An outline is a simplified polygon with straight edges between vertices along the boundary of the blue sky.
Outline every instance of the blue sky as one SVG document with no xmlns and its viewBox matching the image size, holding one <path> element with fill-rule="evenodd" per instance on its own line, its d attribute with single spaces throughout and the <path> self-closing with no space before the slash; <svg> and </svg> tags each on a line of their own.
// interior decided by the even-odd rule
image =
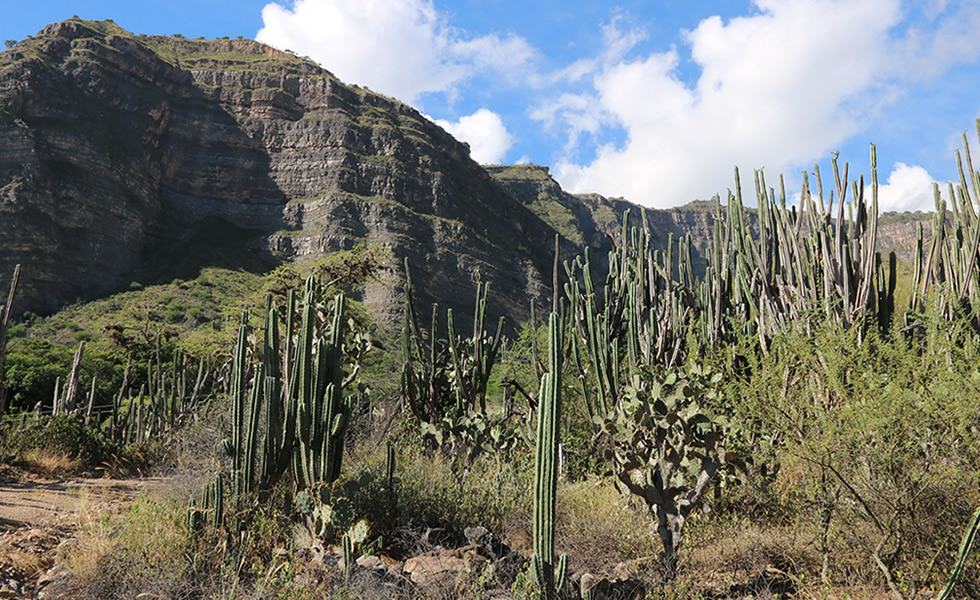
<svg viewBox="0 0 980 600">
<path fill-rule="evenodd" d="M 50 23 L 76 15 L 89 19 L 110 18 L 134 33 L 214 37 L 243 35 L 314 58 L 346 82 L 359 84 L 406 101 L 471 145 L 475 159 L 487 163 L 543 163 L 567 190 L 623 197 L 648 206 L 667 207 L 725 192 L 732 184 L 732 166 L 740 166 L 745 193 L 751 192 L 752 169 L 763 168 L 771 184 L 783 173 L 791 194 L 798 190 L 803 172 L 818 162 L 828 175 L 833 150 L 850 163 L 850 175 L 869 174 L 869 144 L 877 144 L 882 210 L 932 209 L 931 182 L 958 179 L 952 154 L 966 129 L 980 158 L 975 122 L 980 110 L 980 2 L 944 0 L 736 0 L 692 2 L 681 0 L 624 0 L 618 3 L 547 0 L 300 0 L 40 1 L 5 1 L 0 38 L 20 40 Z"/>
</svg>

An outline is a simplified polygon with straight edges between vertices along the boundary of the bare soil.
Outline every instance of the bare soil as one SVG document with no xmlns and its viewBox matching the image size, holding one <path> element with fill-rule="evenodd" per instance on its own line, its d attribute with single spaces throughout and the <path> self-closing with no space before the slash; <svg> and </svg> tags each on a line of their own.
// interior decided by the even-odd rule
<svg viewBox="0 0 980 600">
<path fill-rule="evenodd" d="M 43 597 L 43 589 L 46 584 L 60 575 L 55 564 L 59 549 L 73 543 L 80 524 L 79 515 L 84 512 L 90 515 L 122 512 L 145 490 L 160 489 L 166 485 L 166 479 L 158 477 L 121 479 L 90 479 L 78 477 L 59 479 L 42 478 L 30 473 L 0 465 L 0 598 L 28 598 Z"/>
</svg>

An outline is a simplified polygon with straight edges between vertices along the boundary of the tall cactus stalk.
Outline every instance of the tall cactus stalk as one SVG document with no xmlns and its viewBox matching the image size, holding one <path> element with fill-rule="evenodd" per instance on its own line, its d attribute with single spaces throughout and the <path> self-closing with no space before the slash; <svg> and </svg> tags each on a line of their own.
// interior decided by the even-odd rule
<svg viewBox="0 0 980 600">
<path fill-rule="evenodd" d="M 74 356 L 72 366 L 63 401 L 60 403 L 66 413 L 70 413 L 75 410 L 76 400 L 82 359 L 86 342 L 82 341 L 79 346 Z"/>
<path fill-rule="evenodd" d="M 941 592 L 936 598 L 936 600 L 948 600 L 951 596 L 952 592 L 962 573 L 967 557 L 972 549 L 977 537 L 980 532 L 980 508 L 978 508 L 968 524 L 959 548 L 955 562 L 951 570 L 946 584 Z"/>
<path fill-rule="evenodd" d="M 0 315 L 0 417 L 5 413 L 7 404 L 8 387 L 6 382 L 4 366 L 7 338 L 7 334 L 11 317 L 13 312 L 13 303 L 15 296 L 20 274 L 21 267 L 19 263 L 15 267 L 9 290 L 7 301 Z"/>
<path fill-rule="evenodd" d="M 238 503 L 244 496 L 246 492 L 246 469 L 251 469 L 251 464 L 247 462 L 247 456 L 245 452 L 245 416 L 247 391 L 246 382 L 248 367 L 247 357 L 248 317 L 247 312 L 242 315 L 232 367 L 232 387 L 231 391 L 232 407 L 232 432 L 231 447 L 233 452 L 232 471 L 232 494 Z"/>
<path fill-rule="evenodd" d="M 549 321 L 549 371 L 542 376 L 539 402 L 535 462 L 533 532 L 533 549 L 532 564 L 543 600 L 554 600 L 563 586 L 568 556 L 563 555 L 556 566 L 554 554 L 555 512 L 557 486 L 559 443 L 558 428 L 561 415 L 562 349 L 561 323 L 557 313 L 552 312 Z"/>
</svg>

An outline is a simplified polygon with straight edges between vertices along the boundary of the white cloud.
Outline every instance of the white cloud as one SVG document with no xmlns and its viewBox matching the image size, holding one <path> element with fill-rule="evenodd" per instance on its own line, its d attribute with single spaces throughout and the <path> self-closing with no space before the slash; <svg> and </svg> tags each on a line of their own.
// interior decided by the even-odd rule
<svg viewBox="0 0 980 600">
<path fill-rule="evenodd" d="M 934 180 L 923 167 L 896 162 L 884 185 L 879 184 L 879 192 L 878 199 L 880 212 L 893 211 L 899 212 L 908 211 L 920 211 L 927 212 L 935 210 L 935 205 L 933 187 Z M 865 198 L 869 203 L 871 198 L 871 189 L 868 185 L 865 190 Z"/>
<path fill-rule="evenodd" d="M 512 34 L 502 38 L 496 34 L 491 34 L 465 41 L 455 41 L 450 50 L 453 56 L 462 63 L 469 64 L 478 69 L 492 71 L 516 83 L 536 76 L 531 70 L 531 64 L 537 57 L 537 51 L 522 37 Z"/>
<path fill-rule="evenodd" d="M 469 144 L 471 149 L 471 157 L 480 164 L 496 164 L 502 162 L 507 152 L 513 144 L 513 137 L 507 130 L 500 116 L 484 107 L 472 114 L 461 117 L 456 123 L 443 120 L 434 121 L 456 138 Z"/>
<path fill-rule="evenodd" d="M 938 1 L 924 7 L 926 17 L 935 20 L 926 31 L 916 27 L 910 28 L 906 36 L 900 42 L 893 53 L 890 68 L 904 79 L 927 79 L 941 74 L 954 64 L 976 60 L 980 55 L 980 37 L 976 33 L 980 26 L 980 7 L 974 1 L 957 10 L 950 10 L 946 2 Z"/>
<path fill-rule="evenodd" d="M 540 107 L 535 116 L 562 120 L 572 138 L 595 128 L 590 120 L 600 119 L 604 127 L 617 126 L 627 134 L 623 144 L 599 146 L 593 161 L 581 165 L 568 156 L 559 161 L 554 172 L 563 185 L 575 192 L 597 191 L 653 206 L 671 206 L 699 198 L 707 198 L 732 186 L 732 167 L 737 163 L 746 169 L 765 166 L 773 174 L 830 152 L 843 140 L 861 130 L 871 103 L 861 101 L 879 88 L 879 69 L 887 59 L 887 31 L 901 19 L 898 0 L 755 0 L 760 13 L 723 22 L 718 16 L 706 19 L 685 35 L 693 62 L 702 69 L 695 84 L 683 83 L 678 73 L 682 57 L 676 49 L 639 58 L 606 61 L 593 73 L 592 89 L 580 95 L 583 106 L 596 99 L 599 109 L 586 116 L 566 102 Z M 615 56 L 634 43 L 636 32 L 625 32 L 623 45 L 607 32 Z"/>
<path fill-rule="evenodd" d="M 312 57 L 346 81 L 361 84 L 411 103 L 428 94 L 444 94 L 450 103 L 475 90 L 486 109 L 441 125 L 471 146 L 476 161 L 500 162 L 516 142 L 491 104 L 505 87 L 521 85 L 522 98 L 534 97 L 527 114 L 559 140 L 552 171 L 567 190 L 620 196 L 650 206 L 671 206 L 721 193 L 732 186 L 732 166 L 742 166 L 744 188 L 751 193 L 751 169 L 765 167 L 773 182 L 781 171 L 793 182 L 798 172 L 866 131 L 883 108 L 895 105 L 914 86 L 946 72 L 951 66 L 980 58 L 980 7 L 975 0 L 755 0 L 747 15 L 731 19 L 705 18 L 666 51 L 643 51 L 648 36 L 625 11 L 615 11 L 601 30 L 603 47 L 543 75 L 536 70 L 545 61 L 527 39 L 512 33 L 471 33 L 455 28 L 431 0 L 276 0 L 263 8 L 263 27 L 256 39 Z"/>
<path fill-rule="evenodd" d="M 467 39 L 462 32 L 450 26 L 445 16 L 435 8 L 431 0 L 295 0 L 267 4 L 262 11 L 263 26 L 256 36 L 257 40 L 282 49 L 289 49 L 312 58 L 346 82 L 360 84 L 411 103 L 424 93 L 443 92 L 452 97 L 463 80 L 482 69 L 509 74 L 528 74 L 536 51 L 522 38 L 515 35 L 501 36 L 494 34 Z"/>
</svg>

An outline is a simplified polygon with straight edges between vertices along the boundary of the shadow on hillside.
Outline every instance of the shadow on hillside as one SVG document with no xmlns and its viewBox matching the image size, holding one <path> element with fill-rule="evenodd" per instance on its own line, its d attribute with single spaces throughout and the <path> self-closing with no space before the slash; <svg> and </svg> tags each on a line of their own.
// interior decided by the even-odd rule
<svg viewBox="0 0 980 600">
<path fill-rule="evenodd" d="M 219 217 L 211 216 L 191 225 L 174 243 L 165 245 L 147 257 L 142 266 L 133 273 L 133 280 L 145 284 L 164 284 L 176 279 L 190 280 L 196 278 L 204 268 L 210 267 L 244 271 L 257 274 L 267 273 L 283 262 L 263 246 L 265 231 L 241 228 Z"/>
</svg>

